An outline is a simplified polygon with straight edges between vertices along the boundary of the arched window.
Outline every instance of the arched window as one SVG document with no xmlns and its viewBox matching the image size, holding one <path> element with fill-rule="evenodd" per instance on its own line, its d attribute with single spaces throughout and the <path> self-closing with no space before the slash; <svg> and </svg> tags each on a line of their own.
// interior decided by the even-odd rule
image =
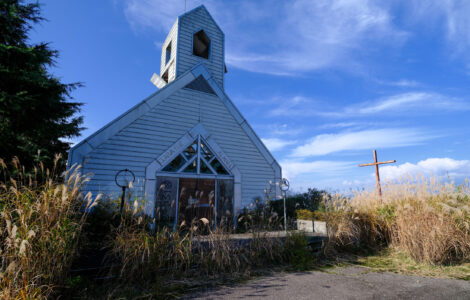
<svg viewBox="0 0 470 300">
<path fill-rule="evenodd" d="M 194 34 L 193 37 L 193 54 L 200 57 L 207 59 L 209 58 L 210 46 L 210 40 L 209 38 L 203 30 L 200 30 L 200 31 Z"/>
</svg>

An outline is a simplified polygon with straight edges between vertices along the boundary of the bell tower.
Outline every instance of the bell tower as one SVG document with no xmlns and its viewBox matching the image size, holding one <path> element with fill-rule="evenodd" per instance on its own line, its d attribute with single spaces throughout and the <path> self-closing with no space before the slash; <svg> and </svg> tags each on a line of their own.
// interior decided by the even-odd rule
<svg viewBox="0 0 470 300">
<path fill-rule="evenodd" d="M 203 4 L 186 13 L 178 17 L 165 40 L 162 46 L 160 76 L 154 74 L 150 81 L 159 88 L 163 88 L 167 84 L 171 82 L 200 63 L 204 64 L 211 74 L 215 81 L 224 89 L 224 74 L 226 70 L 224 59 L 225 54 L 224 45 L 224 34 L 207 10 Z"/>
</svg>

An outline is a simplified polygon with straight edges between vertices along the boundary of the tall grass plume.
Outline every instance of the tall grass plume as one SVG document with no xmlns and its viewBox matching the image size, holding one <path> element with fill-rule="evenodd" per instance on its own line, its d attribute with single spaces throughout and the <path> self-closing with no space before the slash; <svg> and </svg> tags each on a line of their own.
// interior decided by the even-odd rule
<svg viewBox="0 0 470 300">
<path fill-rule="evenodd" d="M 18 159 L 14 159 L 12 163 L 13 169 L 7 167 L 4 161 L 0 159 L 2 180 L 0 184 L 0 299 L 36 299 L 47 298 L 51 296 L 55 288 L 63 284 L 65 280 L 77 249 L 80 233 L 86 218 L 86 211 L 94 205 L 98 199 L 92 199 L 91 194 L 85 196 L 81 195 L 81 188 L 88 180 L 80 171 L 78 167 L 71 168 L 68 172 L 59 174 L 56 167 L 61 156 L 56 156 L 53 170 L 45 169 L 41 163 L 35 169 L 29 172 L 22 167 Z"/>
</svg>

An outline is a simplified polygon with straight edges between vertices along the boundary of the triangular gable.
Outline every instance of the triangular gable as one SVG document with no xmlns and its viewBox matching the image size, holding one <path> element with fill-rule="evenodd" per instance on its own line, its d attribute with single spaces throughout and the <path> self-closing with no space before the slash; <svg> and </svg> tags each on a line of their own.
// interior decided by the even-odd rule
<svg viewBox="0 0 470 300">
<path fill-rule="evenodd" d="M 172 94 L 185 87 L 199 77 L 205 79 L 206 83 L 224 104 L 230 112 L 236 121 L 242 128 L 268 163 L 272 166 L 275 171 L 276 178 L 281 178 L 281 170 L 280 166 L 260 139 L 242 115 L 212 76 L 203 63 L 200 63 L 185 73 L 163 88 L 142 101 L 126 112 L 106 125 L 102 128 L 70 149 L 69 154 L 69 166 L 74 162 L 82 163 L 84 156 L 93 150 L 150 110 L 163 100 L 167 98 Z"/>
<path fill-rule="evenodd" d="M 223 36 L 224 34 L 223 32 L 217 23 L 204 5 L 199 5 L 193 9 L 179 16 L 178 15 L 178 19 L 183 18 L 187 15 L 189 15 L 199 10 L 204 10 L 204 12 L 208 15 L 212 22 L 221 33 Z"/>
<path fill-rule="evenodd" d="M 184 173 L 184 169 L 197 159 L 201 159 L 201 162 L 206 163 L 212 172 L 206 174 L 217 175 L 230 175 L 234 177 L 236 183 L 239 183 L 241 179 L 240 175 L 241 175 L 237 167 L 224 152 L 201 123 L 199 123 L 190 130 L 163 153 L 146 167 L 146 179 L 149 180 L 155 179 L 157 172 L 180 173 Z M 197 155 L 192 157 L 188 150 L 195 142 L 198 143 L 203 142 L 203 144 L 207 146 L 212 156 L 209 158 L 201 158 Z M 221 165 L 222 171 L 217 170 L 217 163 Z M 196 148 L 192 148 L 196 151 L 201 147 L 196 144 Z M 177 160 L 177 166 L 171 164 Z M 180 155 L 182 160 L 178 162 Z M 199 165 L 199 161 L 196 165 Z"/>
<path fill-rule="evenodd" d="M 216 95 L 216 94 L 214 91 L 202 75 L 201 75 L 184 87 L 186 88 L 203 92 Z"/>
</svg>

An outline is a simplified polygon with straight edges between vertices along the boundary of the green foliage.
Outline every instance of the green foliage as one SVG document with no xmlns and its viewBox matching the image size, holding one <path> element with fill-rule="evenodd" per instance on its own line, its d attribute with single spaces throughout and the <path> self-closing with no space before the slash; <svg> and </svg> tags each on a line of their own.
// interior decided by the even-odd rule
<svg viewBox="0 0 470 300">
<path fill-rule="evenodd" d="M 66 154 L 70 144 L 61 139 L 77 136 L 81 128 L 82 118 L 75 115 L 80 109 L 81 103 L 68 101 L 71 97 L 70 92 L 78 87 L 80 83 L 65 84 L 51 74 L 48 69 L 53 66 L 58 55 L 57 51 L 50 49 L 48 43 L 28 44 L 28 34 L 33 24 L 41 22 L 39 3 L 25 3 L 20 0 L 2 0 L 0 4 L 0 116 L 0 157 L 9 162 L 14 156 L 18 157 L 27 168 L 31 167 L 35 161 L 43 161 L 48 168 L 52 166 L 52 158 L 56 153 Z"/>
<path fill-rule="evenodd" d="M 315 211 L 313 212 L 306 209 L 298 209 L 300 210 L 296 210 L 296 213 L 297 219 L 308 220 L 325 221 L 325 213 L 322 211 Z"/>
<path fill-rule="evenodd" d="M 324 210 L 323 198 L 326 193 L 325 191 L 314 189 L 316 188 L 309 188 L 307 192 L 290 196 L 286 198 L 286 210 L 287 218 L 296 218 L 296 210 L 301 209 L 305 209 L 313 212 L 317 210 Z M 279 200 L 271 201 L 271 206 L 276 213 L 283 215 L 283 199 Z"/>
</svg>

